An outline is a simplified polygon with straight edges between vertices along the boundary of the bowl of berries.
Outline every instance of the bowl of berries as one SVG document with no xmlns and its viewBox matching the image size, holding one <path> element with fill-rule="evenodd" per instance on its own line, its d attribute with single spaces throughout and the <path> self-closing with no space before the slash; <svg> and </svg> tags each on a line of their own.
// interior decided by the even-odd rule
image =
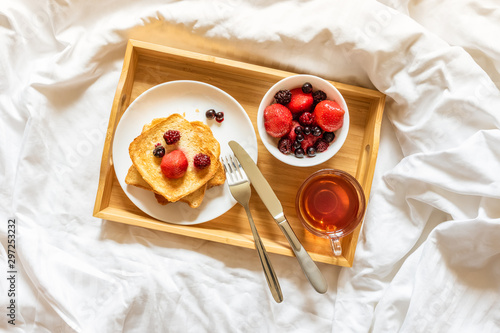
<svg viewBox="0 0 500 333">
<path fill-rule="evenodd" d="M 349 113 L 345 100 L 338 90 L 328 81 L 313 75 L 294 75 L 277 82 L 264 96 L 259 107 L 257 117 L 257 125 L 260 138 L 268 151 L 279 160 L 289 165 L 303 167 L 315 166 L 328 160 L 339 151 L 346 139 L 349 128 Z"/>
</svg>

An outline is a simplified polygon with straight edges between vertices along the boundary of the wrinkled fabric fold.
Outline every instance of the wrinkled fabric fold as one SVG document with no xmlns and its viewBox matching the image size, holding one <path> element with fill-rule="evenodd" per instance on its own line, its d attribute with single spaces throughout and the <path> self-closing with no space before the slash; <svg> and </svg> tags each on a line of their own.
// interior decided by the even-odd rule
<svg viewBox="0 0 500 333">
<path fill-rule="evenodd" d="M 15 327 L 0 319 L 0 328 L 14 332 L 105 332 L 109 331 L 148 332 L 491 332 L 500 331 L 500 193 L 500 94 L 500 47 L 494 38 L 500 27 L 498 5 L 493 1 L 350 1 L 167 1 L 44 1 L 22 0 L 0 5 L 0 140 L 0 188 L 2 267 L 7 266 L 7 219 L 16 219 L 17 314 Z M 295 72 L 314 74 L 335 81 L 376 89 L 387 95 L 377 163 L 368 208 L 352 268 L 319 265 L 329 284 L 329 293 L 318 295 L 308 284 L 294 258 L 270 255 L 284 294 L 284 303 L 277 305 L 269 294 L 255 251 L 92 218 L 107 125 L 128 39 L 131 38 Z M 7 280 L 0 278 L 1 306 L 5 310 Z"/>
</svg>

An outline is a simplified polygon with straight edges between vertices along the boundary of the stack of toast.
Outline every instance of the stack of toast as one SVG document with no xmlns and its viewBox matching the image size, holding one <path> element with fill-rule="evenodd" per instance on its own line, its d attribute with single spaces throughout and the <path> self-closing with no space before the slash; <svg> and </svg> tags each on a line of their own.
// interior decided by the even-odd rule
<svg viewBox="0 0 500 333">
<path fill-rule="evenodd" d="M 187 203 L 190 207 L 195 208 L 200 206 L 205 195 L 205 191 L 212 187 L 224 184 L 225 180 L 225 171 L 219 160 L 220 152 L 220 145 L 213 135 L 211 129 L 201 121 L 190 122 L 177 113 L 168 117 L 154 119 L 151 123 L 144 126 L 142 133 L 129 145 L 129 153 L 133 164 L 129 169 L 125 181 L 129 185 L 136 186 L 153 192 L 159 204 L 163 205 L 178 201 Z M 153 155 L 153 150 L 158 143 L 164 143 L 163 134 L 168 130 L 178 130 L 181 134 L 179 141 L 172 145 L 164 145 L 167 154 L 175 149 L 180 149 L 185 155 L 188 161 L 188 167 L 184 175 L 177 179 L 171 179 L 164 176 L 160 167 L 161 159 Z M 205 154 L 210 157 L 211 162 L 209 166 L 201 170 L 193 165 L 194 156 L 199 153 Z"/>
</svg>

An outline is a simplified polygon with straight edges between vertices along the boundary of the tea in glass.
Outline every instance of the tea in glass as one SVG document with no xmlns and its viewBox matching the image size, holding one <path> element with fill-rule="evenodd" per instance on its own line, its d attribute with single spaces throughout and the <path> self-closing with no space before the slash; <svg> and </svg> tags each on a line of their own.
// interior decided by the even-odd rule
<svg viewBox="0 0 500 333">
<path fill-rule="evenodd" d="M 307 230 L 318 236 L 328 238 L 332 240 L 332 247 L 336 255 L 340 255 L 341 252 L 339 238 L 347 235 L 353 231 L 361 221 L 364 215 L 365 209 L 365 200 L 364 193 L 361 186 L 354 177 L 344 171 L 331 169 L 325 169 L 317 172 L 308 177 L 301 186 L 297 194 L 296 201 L 296 205 L 297 215 Z"/>
</svg>

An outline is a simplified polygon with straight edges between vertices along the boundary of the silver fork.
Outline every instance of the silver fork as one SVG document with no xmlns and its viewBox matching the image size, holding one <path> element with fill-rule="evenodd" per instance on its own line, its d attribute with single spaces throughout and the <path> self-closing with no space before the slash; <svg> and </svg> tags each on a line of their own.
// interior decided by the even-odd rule
<svg viewBox="0 0 500 333">
<path fill-rule="evenodd" d="M 251 190 L 250 183 L 245 173 L 241 167 L 237 159 L 233 156 L 227 156 L 221 158 L 225 170 L 230 191 L 232 195 L 238 203 L 244 207 L 249 221 L 255 244 L 265 275 L 269 287 L 273 297 L 277 303 L 282 302 L 283 298 L 280 286 L 276 275 L 264 246 L 255 226 L 249 207 L 249 202 L 251 195 Z"/>
</svg>

